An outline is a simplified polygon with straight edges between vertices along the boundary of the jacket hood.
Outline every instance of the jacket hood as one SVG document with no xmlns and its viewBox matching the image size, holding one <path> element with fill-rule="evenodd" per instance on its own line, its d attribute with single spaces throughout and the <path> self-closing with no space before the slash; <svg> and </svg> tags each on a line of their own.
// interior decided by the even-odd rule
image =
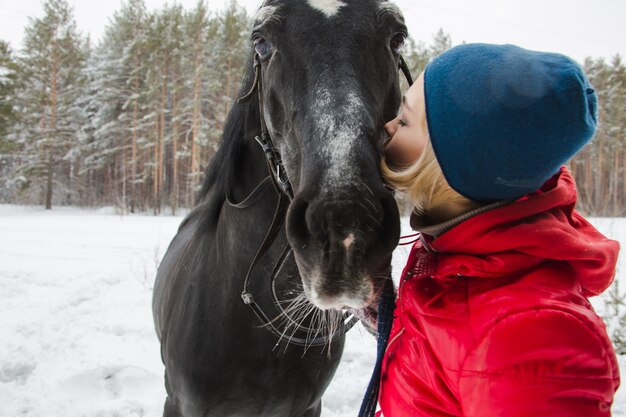
<svg viewBox="0 0 626 417">
<path fill-rule="evenodd" d="M 498 277 L 526 269 L 548 260 L 567 263 L 571 267 L 572 273 L 581 284 L 586 297 L 596 295 L 607 289 L 613 280 L 619 249 L 619 243 L 604 236 L 574 209 L 577 197 L 575 182 L 565 167 L 544 184 L 540 190 L 513 202 L 477 215 L 466 220 L 431 241 L 429 245 L 439 256 L 437 275 L 446 276 L 457 274 L 479 277 Z"/>
</svg>

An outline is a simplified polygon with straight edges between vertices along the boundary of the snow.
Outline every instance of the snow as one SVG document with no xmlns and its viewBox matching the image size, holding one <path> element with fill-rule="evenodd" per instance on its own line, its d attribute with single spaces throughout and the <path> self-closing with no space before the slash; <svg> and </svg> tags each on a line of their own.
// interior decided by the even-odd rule
<svg viewBox="0 0 626 417">
<path fill-rule="evenodd" d="M 112 208 L 98 210 L 58 209 L 48 212 L 38 208 L 0 205 L 0 353 L 0 417 L 28 416 L 37 417 L 59 416 L 70 417 L 161 417 L 164 397 L 163 369 L 151 314 L 151 290 L 157 266 L 182 217 L 118 216 Z M 357 412 L 374 363 L 375 341 L 366 331 L 359 327 L 348 334 L 348 341 L 342 362 L 324 398 L 323 417 L 354 417 Z M 594 223 L 606 234 L 626 242 L 626 219 L 595 219 Z M 612 412 L 614 416 L 626 416 L 626 390 L 620 389 Z M 394 276 L 398 276 L 408 249 L 402 246 L 394 255 Z M 620 357 L 620 368 L 626 371 L 626 357 Z M 622 256 L 619 270 L 623 279 L 624 260 Z M 603 305 L 599 299 L 593 301 L 600 311 Z"/>
</svg>

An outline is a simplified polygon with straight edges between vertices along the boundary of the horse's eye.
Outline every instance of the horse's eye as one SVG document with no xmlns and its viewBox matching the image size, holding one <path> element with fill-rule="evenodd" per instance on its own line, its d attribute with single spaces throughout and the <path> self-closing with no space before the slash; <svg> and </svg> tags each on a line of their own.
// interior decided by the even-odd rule
<svg viewBox="0 0 626 417">
<path fill-rule="evenodd" d="M 265 59 L 269 57 L 273 49 L 271 45 L 265 38 L 259 36 L 254 39 L 254 47 L 256 52 L 261 60 Z"/>
<path fill-rule="evenodd" d="M 397 33 L 392 36 L 392 37 L 390 41 L 390 47 L 393 53 L 398 54 L 400 53 L 405 41 L 406 37 L 406 35 L 402 33 Z"/>
</svg>

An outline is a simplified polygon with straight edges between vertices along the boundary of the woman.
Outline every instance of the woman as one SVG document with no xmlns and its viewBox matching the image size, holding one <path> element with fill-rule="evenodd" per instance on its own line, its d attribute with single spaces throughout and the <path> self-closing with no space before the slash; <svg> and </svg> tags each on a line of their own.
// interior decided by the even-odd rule
<svg viewBox="0 0 626 417">
<path fill-rule="evenodd" d="M 587 298 L 605 291 L 614 277 L 619 244 L 603 236 L 575 210 L 576 192 L 574 181 L 563 164 L 590 140 L 596 128 L 596 96 L 579 66 L 563 55 L 530 51 L 510 45 L 467 44 L 455 47 L 434 59 L 406 94 L 399 116 L 385 127 L 390 137 L 385 149 L 383 173 L 389 185 L 407 193 L 415 207 L 410 225 L 420 233 L 402 274 L 392 330 L 383 363 L 379 402 L 383 417 L 423 416 L 507 417 L 608 416 L 619 379 L 616 357 L 602 321 L 594 312 Z"/>
</svg>

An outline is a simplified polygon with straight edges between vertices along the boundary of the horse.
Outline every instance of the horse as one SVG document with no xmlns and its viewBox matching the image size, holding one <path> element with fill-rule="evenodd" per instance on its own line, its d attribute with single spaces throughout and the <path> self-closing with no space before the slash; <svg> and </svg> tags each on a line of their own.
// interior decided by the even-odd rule
<svg viewBox="0 0 626 417">
<path fill-rule="evenodd" d="M 383 123 L 394 118 L 401 103 L 399 80 L 400 50 L 408 32 L 402 14 L 393 3 L 384 0 L 265 0 L 253 18 L 248 64 L 241 88 L 242 99 L 233 104 L 223 130 L 220 145 L 206 171 L 196 205 L 183 220 L 158 269 L 153 294 L 153 314 L 165 370 L 166 396 L 163 415 L 167 417 L 260 416 L 318 417 L 321 413 L 321 398 L 335 372 L 343 350 L 344 334 L 356 314 L 375 319 L 375 302 L 390 275 L 391 256 L 400 236 L 399 212 L 392 194 L 383 184 L 378 166 L 385 136 Z"/>
</svg>

